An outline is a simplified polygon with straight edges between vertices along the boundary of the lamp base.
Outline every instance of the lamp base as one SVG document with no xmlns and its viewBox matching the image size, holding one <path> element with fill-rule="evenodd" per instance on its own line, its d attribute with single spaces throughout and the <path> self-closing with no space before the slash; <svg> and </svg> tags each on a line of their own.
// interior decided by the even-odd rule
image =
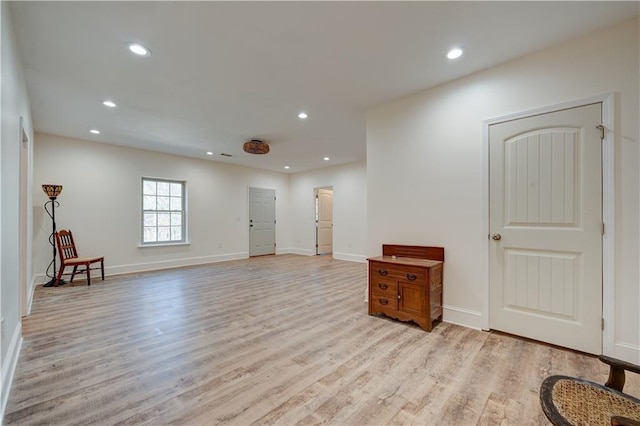
<svg viewBox="0 0 640 426">
<path fill-rule="evenodd" d="M 54 287 L 56 282 L 56 279 L 54 278 L 53 277 L 50 281 L 43 285 L 43 287 Z M 65 280 L 61 279 L 60 279 L 58 283 L 58 287 L 67 283 Z"/>
</svg>

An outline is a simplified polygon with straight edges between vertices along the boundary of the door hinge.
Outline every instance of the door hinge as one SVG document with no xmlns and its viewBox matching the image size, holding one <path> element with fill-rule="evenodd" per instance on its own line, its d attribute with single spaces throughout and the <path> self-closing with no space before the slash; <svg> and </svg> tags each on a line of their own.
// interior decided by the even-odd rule
<svg viewBox="0 0 640 426">
<path fill-rule="evenodd" d="M 276 224 L 276 220 L 274 220 L 274 224 Z"/>
<path fill-rule="evenodd" d="M 602 226 L 602 235 L 606 234 L 605 233 L 605 225 L 603 221 Z"/>
<path fill-rule="evenodd" d="M 605 328 L 605 321 L 603 317 L 601 321 L 601 327 L 603 331 Z"/>
<path fill-rule="evenodd" d="M 601 131 L 601 140 L 604 140 L 605 136 L 605 132 L 606 128 L 601 124 L 599 125 L 598 125 L 595 127 Z"/>
</svg>

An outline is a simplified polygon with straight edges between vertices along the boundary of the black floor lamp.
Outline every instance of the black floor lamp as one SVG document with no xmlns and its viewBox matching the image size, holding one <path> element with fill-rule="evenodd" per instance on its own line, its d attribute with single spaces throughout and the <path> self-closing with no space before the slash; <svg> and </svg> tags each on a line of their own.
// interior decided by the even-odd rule
<svg viewBox="0 0 640 426">
<path fill-rule="evenodd" d="M 53 249 L 53 258 L 46 271 L 47 276 L 52 279 L 43 286 L 45 287 L 53 287 L 53 286 L 65 284 L 64 280 L 61 280 L 56 284 L 56 244 L 55 235 L 56 231 L 55 212 L 55 207 L 60 204 L 56 200 L 56 199 L 63 189 L 63 185 L 57 185 L 43 184 L 42 189 L 49 198 L 49 200 L 44 204 L 44 208 L 52 220 L 52 232 L 49 238 L 49 241 Z M 53 275 L 49 275 L 49 270 L 53 264 Z M 48 205 L 50 205 L 51 210 L 47 209 Z"/>
</svg>

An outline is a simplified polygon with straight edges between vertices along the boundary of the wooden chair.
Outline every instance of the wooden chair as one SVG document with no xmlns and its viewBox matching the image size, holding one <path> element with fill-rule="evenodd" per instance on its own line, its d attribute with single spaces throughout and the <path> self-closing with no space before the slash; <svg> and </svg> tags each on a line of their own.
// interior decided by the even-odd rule
<svg viewBox="0 0 640 426">
<path fill-rule="evenodd" d="M 543 411 L 553 425 L 587 425 L 640 426 L 640 400 L 622 392 L 625 381 L 625 370 L 640 374 L 640 366 L 601 355 L 599 359 L 610 366 L 609 378 L 604 386 L 589 381 L 567 376 L 550 376 L 543 381 L 540 391 L 540 400 Z"/>
<path fill-rule="evenodd" d="M 70 230 L 61 230 L 55 234 L 58 250 L 61 261 L 61 265 L 55 281 L 55 286 L 59 286 L 58 285 L 66 267 L 69 266 L 73 266 L 73 270 L 71 274 L 70 282 L 72 282 L 77 272 L 78 273 L 86 273 L 87 277 L 87 285 L 91 285 L 90 271 L 98 268 L 91 268 L 90 265 L 99 262 L 101 272 L 102 280 L 104 280 L 104 257 L 79 258 L 77 252 L 72 234 Z M 84 270 L 78 271 L 78 267 L 83 265 L 85 266 Z"/>
</svg>

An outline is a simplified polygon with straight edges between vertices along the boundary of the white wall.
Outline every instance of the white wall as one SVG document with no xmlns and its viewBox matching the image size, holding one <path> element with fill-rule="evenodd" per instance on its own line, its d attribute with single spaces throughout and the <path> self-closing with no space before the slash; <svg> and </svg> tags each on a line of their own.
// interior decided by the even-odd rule
<svg viewBox="0 0 640 426">
<path fill-rule="evenodd" d="M 0 345 L 1 382 L 0 391 L 0 416 L 3 414 L 21 341 L 21 296 L 19 258 L 19 233 L 21 221 L 27 221 L 27 233 L 31 232 L 30 217 L 20 218 L 19 211 L 20 195 L 19 191 L 21 136 L 20 116 L 23 118 L 24 127 L 28 137 L 33 140 L 29 101 L 13 31 L 8 2 L 1 2 L 0 8 L 1 22 L 1 71 L 0 76 L 1 90 L 0 183 L 0 313 L 2 319 Z M 30 271 L 26 277 L 26 282 L 31 283 Z M 29 200 L 31 193 L 25 194 Z M 30 255 L 26 261 L 30 265 Z"/>
<path fill-rule="evenodd" d="M 298 173 L 291 176 L 291 218 L 292 246 L 295 253 L 310 255 L 315 254 L 315 201 L 314 188 L 333 187 L 333 210 L 334 228 L 333 257 L 337 259 L 364 262 L 366 258 L 367 231 L 366 222 L 367 215 L 366 208 L 366 163 L 358 162 L 302 173 Z"/>
<path fill-rule="evenodd" d="M 37 133 L 35 137 L 34 212 L 34 266 L 39 282 L 45 282 L 44 273 L 51 258 L 51 250 L 46 238 L 51 231 L 51 221 L 42 208 L 47 196 L 38 188 L 43 183 L 62 184 L 64 189 L 58 199 L 60 206 L 56 210 L 56 221 L 58 229 L 70 228 L 81 255 L 104 255 L 106 274 L 112 274 L 248 257 L 248 187 L 270 188 L 276 190 L 276 242 L 279 252 L 287 252 L 290 246 L 289 221 L 289 178 L 287 174 L 263 171 L 208 161 L 116 146 Z M 188 245 L 156 247 L 139 247 L 141 240 L 141 177 L 155 177 L 187 181 Z"/>
<path fill-rule="evenodd" d="M 616 26 L 521 58 L 436 88 L 384 105 L 369 112 L 367 121 L 368 255 L 380 254 L 382 243 L 441 245 L 446 248 L 445 289 L 444 294 L 445 320 L 480 328 L 483 290 L 481 273 L 484 269 L 482 255 L 487 236 L 483 234 L 482 178 L 483 174 L 482 122 L 486 119 L 617 91 L 615 151 L 616 230 L 615 263 L 615 329 L 616 355 L 636 362 L 640 361 L 639 281 L 639 174 L 639 54 L 638 19 Z"/>
</svg>

